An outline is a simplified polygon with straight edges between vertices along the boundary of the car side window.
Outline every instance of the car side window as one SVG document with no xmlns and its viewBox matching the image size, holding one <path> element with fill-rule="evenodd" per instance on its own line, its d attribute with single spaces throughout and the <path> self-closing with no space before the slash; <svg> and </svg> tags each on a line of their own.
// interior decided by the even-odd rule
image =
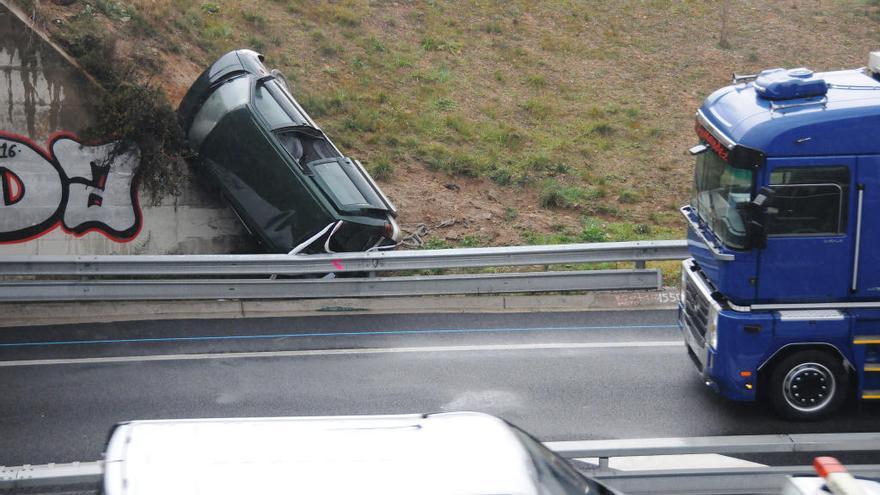
<svg viewBox="0 0 880 495">
<path fill-rule="evenodd" d="M 313 161 L 337 157 L 341 156 L 327 141 L 296 130 L 281 130 L 274 132 L 282 146 L 299 164 L 302 169 L 307 169 L 307 164 Z"/>
<path fill-rule="evenodd" d="M 304 150 L 303 141 L 297 133 L 293 132 L 277 132 L 276 134 L 282 146 L 301 166 L 305 163 L 303 161 Z"/>
<path fill-rule="evenodd" d="M 846 233 L 847 224 L 849 179 L 850 175 L 848 167 L 836 166 L 834 167 L 803 167 L 777 168 L 771 172 L 770 187 L 775 193 L 766 214 L 767 235 L 785 236 L 790 235 L 834 235 Z"/>
<path fill-rule="evenodd" d="M 253 101 L 254 105 L 259 113 L 268 123 L 271 129 L 281 127 L 294 125 L 294 122 L 271 93 L 268 88 L 268 84 L 260 84 L 255 88 Z"/>
</svg>

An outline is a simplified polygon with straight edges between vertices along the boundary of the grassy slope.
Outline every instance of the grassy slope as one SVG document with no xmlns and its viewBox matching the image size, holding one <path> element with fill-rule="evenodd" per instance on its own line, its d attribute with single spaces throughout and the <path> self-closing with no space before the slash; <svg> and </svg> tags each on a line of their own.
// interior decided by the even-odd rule
<svg viewBox="0 0 880 495">
<path fill-rule="evenodd" d="M 227 50 L 246 46 L 259 50 L 289 77 L 298 98 L 344 151 L 363 160 L 402 209 L 404 223 L 435 223 L 454 216 L 458 223 L 432 241 L 434 245 L 585 241 L 681 237 L 683 229 L 676 210 L 687 199 L 692 163 L 683 151 L 693 144 L 693 114 L 705 95 L 729 81 L 729 74 L 779 66 L 829 69 L 864 65 L 868 50 L 876 47 L 877 7 L 859 0 L 827 1 L 731 2 L 729 49 L 719 48 L 720 1 L 578 1 L 570 0 L 489 2 L 399 1 L 395 2 L 267 0 L 261 2 L 176 0 L 82 0 L 69 7 L 45 7 L 48 16 L 92 15 L 122 40 L 123 49 L 138 51 L 145 47 L 160 55 L 160 82 L 175 100 L 203 66 Z M 461 188 L 457 191 L 441 187 L 450 181 Z M 64 24 L 54 34 L 65 36 Z"/>
</svg>

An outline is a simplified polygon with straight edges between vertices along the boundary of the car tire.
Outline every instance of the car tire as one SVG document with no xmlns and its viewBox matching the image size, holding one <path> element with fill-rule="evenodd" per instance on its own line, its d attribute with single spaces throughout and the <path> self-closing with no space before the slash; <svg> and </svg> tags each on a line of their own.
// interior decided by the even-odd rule
<svg viewBox="0 0 880 495">
<path fill-rule="evenodd" d="M 774 368 L 769 378 L 766 396 L 776 413 L 786 419 L 800 421 L 818 420 L 828 416 L 839 407 L 845 399 L 848 385 L 848 376 L 839 356 L 823 351 L 810 350 L 798 352 L 780 361 Z"/>
</svg>

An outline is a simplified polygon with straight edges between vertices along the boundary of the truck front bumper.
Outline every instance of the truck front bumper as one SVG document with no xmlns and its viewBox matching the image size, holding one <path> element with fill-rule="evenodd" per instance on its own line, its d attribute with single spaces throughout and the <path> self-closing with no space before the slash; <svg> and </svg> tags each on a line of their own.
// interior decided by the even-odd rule
<svg viewBox="0 0 880 495">
<path fill-rule="evenodd" d="M 712 371 L 715 359 L 714 352 L 705 342 L 696 329 L 689 326 L 685 317 L 685 309 L 682 304 L 679 304 L 678 322 L 688 353 L 696 368 L 702 381 L 716 392 L 720 392 L 719 388 L 717 383 L 712 375 Z"/>
<path fill-rule="evenodd" d="M 731 337 L 736 332 L 739 325 L 736 313 L 715 300 L 712 295 L 714 290 L 703 276 L 693 259 L 683 261 L 682 270 L 682 278 L 683 296 L 679 304 L 678 322 L 687 350 L 697 369 L 702 382 L 712 389 L 726 398 L 739 401 L 750 401 L 755 399 L 755 387 L 749 378 L 741 378 L 738 374 L 739 370 L 756 370 L 755 366 L 741 366 L 741 353 L 732 351 L 738 347 L 732 345 Z M 719 352 L 716 345 L 727 351 Z"/>
</svg>

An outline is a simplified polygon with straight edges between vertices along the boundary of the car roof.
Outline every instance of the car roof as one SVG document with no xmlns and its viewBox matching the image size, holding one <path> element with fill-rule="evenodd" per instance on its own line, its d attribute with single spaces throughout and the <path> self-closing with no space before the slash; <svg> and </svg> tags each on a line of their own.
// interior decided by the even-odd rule
<svg viewBox="0 0 880 495">
<path fill-rule="evenodd" d="M 534 466 L 526 450 L 506 423 L 489 415 L 467 412 L 419 415 L 134 421 L 117 426 L 106 452 L 105 488 L 108 494 L 237 493 L 442 494 L 530 494 L 538 492 L 534 480 Z"/>
</svg>

